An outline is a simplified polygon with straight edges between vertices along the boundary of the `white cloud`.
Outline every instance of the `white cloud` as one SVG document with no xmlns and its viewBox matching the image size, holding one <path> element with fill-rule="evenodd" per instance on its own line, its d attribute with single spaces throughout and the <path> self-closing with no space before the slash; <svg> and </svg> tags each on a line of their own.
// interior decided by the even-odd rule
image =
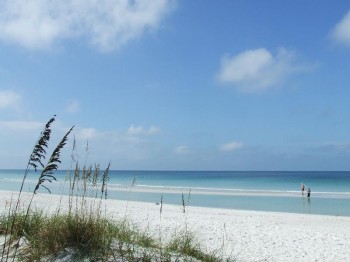
<svg viewBox="0 0 350 262">
<path fill-rule="evenodd" d="M 0 4 L 0 39 L 7 42 L 19 44 L 21 46 L 31 49 L 41 49 L 50 48 L 55 42 L 65 39 L 81 37 L 89 40 L 91 44 L 95 46 L 102 51 L 109 51 L 117 49 L 130 41 L 138 38 L 148 31 L 154 30 L 158 28 L 161 21 L 173 8 L 175 0 L 98 0 L 34 0 L 30 1 L 24 0 L 2 0 Z"/>
<path fill-rule="evenodd" d="M 17 93 L 13 91 L 7 90 L 0 90 L 0 108 L 18 108 L 19 104 L 21 100 L 21 96 Z"/>
<path fill-rule="evenodd" d="M 141 126 L 137 126 L 131 125 L 128 129 L 127 134 L 130 135 L 140 135 L 144 133 L 144 128 Z"/>
<path fill-rule="evenodd" d="M 275 56 L 265 48 L 259 48 L 261 49 L 248 50 L 240 53 L 232 57 L 224 56 L 221 62 L 221 68 L 218 75 L 218 80 L 222 83 L 232 85 L 240 90 L 244 92 L 257 92 L 265 90 L 275 86 L 283 81 L 285 78 L 293 73 L 309 70 L 306 66 L 296 65 L 294 52 L 284 49 L 279 49 Z"/>
<path fill-rule="evenodd" d="M 97 136 L 98 132 L 96 129 L 92 128 L 81 128 L 76 135 L 77 139 L 82 140 L 91 140 L 95 138 Z"/>
<path fill-rule="evenodd" d="M 77 100 L 73 101 L 70 101 L 67 106 L 66 111 L 67 109 L 67 112 L 71 113 L 75 113 L 80 112 L 81 109 L 79 101 L 75 101 Z"/>
<path fill-rule="evenodd" d="M 151 126 L 147 129 L 142 126 L 136 126 L 132 125 L 128 128 L 127 135 L 135 136 L 142 135 L 154 135 L 160 132 L 160 128 L 155 126 Z"/>
<path fill-rule="evenodd" d="M 224 151 L 234 151 L 239 149 L 243 147 L 243 144 L 238 142 L 232 141 L 234 142 L 231 142 L 224 144 L 220 146 L 219 145 L 219 150 Z"/>
<path fill-rule="evenodd" d="M 40 122 L 34 121 L 0 121 L 0 127 L 9 129 L 14 130 L 21 130 L 42 129 L 44 126 L 44 124 Z"/>
<path fill-rule="evenodd" d="M 107 160 L 113 160 L 113 162 L 118 164 L 127 163 L 131 163 L 135 164 L 139 161 L 143 161 L 153 155 L 153 152 L 157 151 L 157 146 L 147 139 L 149 137 L 130 135 L 125 132 L 119 132 L 115 130 L 100 130 L 92 128 L 84 128 L 80 130 L 76 136 L 79 141 L 83 139 L 89 141 L 89 151 L 93 156 L 94 161 L 102 163 Z"/>
<path fill-rule="evenodd" d="M 161 131 L 159 127 L 153 126 L 149 127 L 149 129 L 147 130 L 147 134 L 152 135 L 154 135 L 160 132 Z"/>
<path fill-rule="evenodd" d="M 189 148 L 186 146 L 181 145 L 183 146 L 179 146 L 175 148 L 174 149 L 174 153 L 179 154 L 185 154 L 189 153 Z"/>
<path fill-rule="evenodd" d="M 332 34 L 331 34 L 334 40 L 339 43 L 349 45 L 350 47 L 350 11 L 348 11 L 348 12 L 342 19 L 339 23 L 337 23 L 332 32 Z"/>
</svg>

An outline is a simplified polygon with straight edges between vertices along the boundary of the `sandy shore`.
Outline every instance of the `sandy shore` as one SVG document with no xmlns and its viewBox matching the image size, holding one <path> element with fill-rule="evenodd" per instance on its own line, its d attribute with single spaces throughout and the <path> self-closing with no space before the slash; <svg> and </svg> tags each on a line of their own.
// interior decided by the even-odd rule
<svg viewBox="0 0 350 262">
<path fill-rule="evenodd" d="M 185 214 L 182 206 L 163 204 L 162 213 L 160 217 L 160 206 L 153 203 L 130 202 L 114 200 L 105 200 L 106 213 L 113 219 L 128 218 L 142 230 L 147 230 L 156 236 L 161 235 L 165 238 L 182 229 L 187 225 L 188 230 L 196 234 L 209 251 L 222 248 L 226 254 L 232 254 L 239 261 L 350 261 L 350 217 L 342 217 L 266 212 L 261 212 L 208 208 L 187 206 Z M 54 211 L 62 198 L 56 195 L 43 195 L 37 194 L 35 198 L 34 205 L 49 212 Z M 1 210 L 2 214 L 11 199 L 11 192 L 0 191 L 0 199 Z M 64 197 L 61 202 L 61 207 L 65 208 L 67 201 Z"/>
</svg>

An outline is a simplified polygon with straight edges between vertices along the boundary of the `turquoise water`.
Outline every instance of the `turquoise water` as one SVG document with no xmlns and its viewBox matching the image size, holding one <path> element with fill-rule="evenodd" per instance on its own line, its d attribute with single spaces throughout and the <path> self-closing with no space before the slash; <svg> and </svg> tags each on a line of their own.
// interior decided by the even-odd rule
<svg viewBox="0 0 350 262">
<path fill-rule="evenodd" d="M 110 171 L 109 189 L 108 194 L 109 198 L 134 201 L 159 202 L 162 196 L 164 203 L 182 205 L 182 191 L 188 205 L 210 207 L 251 210 L 335 215 L 350 216 L 350 172 L 218 172 L 212 171 L 208 172 L 162 171 Z M 0 190 L 18 191 L 24 174 L 24 170 L 0 170 Z M 59 171 L 55 173 L 57 181 L 47 185 L 53 193 L 64 193 L 67 186 L 64 182 L 67 171 Z M 36 185 L 39 174 L 30 173 L 24 187 L 24 191 L 32 191 Z M 300 195 L 300 185 L 301 181 L 312 190 L 310 199 Z M 135 177 L 136 182 L 134 187 L 124 192 L 118 189 L 130 186 Z M 138 189 L 146 189 L 152 192 L 138 192 Z M 177 191 L 171 194 L 171 190 Z M 201 192 L 197 194 L 193 192 Z"/>
</svg>

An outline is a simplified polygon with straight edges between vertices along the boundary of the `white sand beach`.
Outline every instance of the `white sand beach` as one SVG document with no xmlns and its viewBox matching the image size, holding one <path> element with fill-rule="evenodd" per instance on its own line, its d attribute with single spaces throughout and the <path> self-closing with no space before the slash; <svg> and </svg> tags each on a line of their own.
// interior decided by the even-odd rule
<svg viewBox="0 0 350 262">
<path fill-rule="evenodd" d="M 343 217 L 282 213 L 249 211 L 209 208 L 187 206 L 184 214 L 182 206 L 163 204 L 162 213 L 160 217 L 160 206 L 155 203 L 131 202 L 112 200 L 105 200 L 106 213 L 109 217 L 118 219 L 126 217 L 141 229 L 146 230 L 155 235 L 165 238 L 187 226 L 188 230 L 196 234 L 199 239 L 208 250 L 222 249 L 226 255 L 231 255 L 239 261 L 350 261 L 350 217 Z M 61 200 L 61 207 L 66 208 L 67 198 L 55 195 L 39 194 L 34 197 L 34 206 L 42 208 L 50 213 L 56 209 Z M 12 193 L 8 191 L 0 191 L 0 199 L 1 210 L 2 214 L 10 202 Z"/>
</svg>

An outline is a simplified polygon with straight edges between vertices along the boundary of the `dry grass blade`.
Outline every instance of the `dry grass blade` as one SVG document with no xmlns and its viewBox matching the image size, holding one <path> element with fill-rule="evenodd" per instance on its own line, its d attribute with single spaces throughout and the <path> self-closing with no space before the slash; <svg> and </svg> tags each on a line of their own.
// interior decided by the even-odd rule
<svg viewBox="0 0 350 262">
<path fill-rule="evenodd" d="M 54 115 L 54 117 L 49 120 L 45 126 L 45 127 L 38 140 L 37 144 L 35 145 L 29 161 L 28 165 L 31 166 L 37 171 L 38 163 L 43 169 L 44 165 L 42 162 L 42 159 L 45 159 L 46 152 L 45 148 L 49 147 L 48 146 L 48 141 L 50 140 L 51 132 L 51 125 L 55 120 L 55 116 L 57 115 Z"/>
<path fill-rule="evenodd" d="M 110 167 L 110 163 L 109 163 L 102 177 L 101 195 L 101 200 L 104 195 L 104 197 L 105 198 L 106 200 L 108 195 L 107 190 L 107 183 L 109 178 L 108 177 Z"/>
<path fill-rule="evenodd" d="M 48 162 L 43 171 L 42 171 L 37 184 L 35 188 L 34 193 L 35 195 L 40 186 L 41 186 L 45 188 L 50 192 L 50 190 L 46 187 L 42 184 L 46 181 L 51 182 L 57 179 L 53 176 L 53 172 L 58 169 L 58 163 L 61 163 L 60 157 L 60 153 L 61 149 L 65 146 L 66 142 L 67 142 L 68 136 L 73 129 L 74 125 L 66 134 L 62 139 L 53 152 Z"/>
<path fill-rule="evenodd" d="M 42 162 L 42 159 L 45 159 L 46 151 L 45 149 L 48 147 L 48 141 L 50 140 L 51 132 L 51 125 L 55 120 L 56 115 L 53 116 L 46 124 L 44 129 L 41 133 L 37 143 L 36 144 L 30 156 L 21 185 L 20 192 L 15 209 L 16 210 L 17 210 L 19 201 L 24 184 L 26 178 L 30 167 L 33 167 L 36 172 L 39 164 L 41 167 L 45 167 L 44 166 Z"/>
<path fill-rule="evenodd" d="M 163 205 L 163 194 L 161 195 L 160 208 L 160 217 L 162 215 Z"/>
<path fill-rule="evenodd" d="M 186 211 L 186 206 L 184 198 L 184 194 L 182 192 L 182 199 L 183 213 L 187 212 Z"/>
</svg>

